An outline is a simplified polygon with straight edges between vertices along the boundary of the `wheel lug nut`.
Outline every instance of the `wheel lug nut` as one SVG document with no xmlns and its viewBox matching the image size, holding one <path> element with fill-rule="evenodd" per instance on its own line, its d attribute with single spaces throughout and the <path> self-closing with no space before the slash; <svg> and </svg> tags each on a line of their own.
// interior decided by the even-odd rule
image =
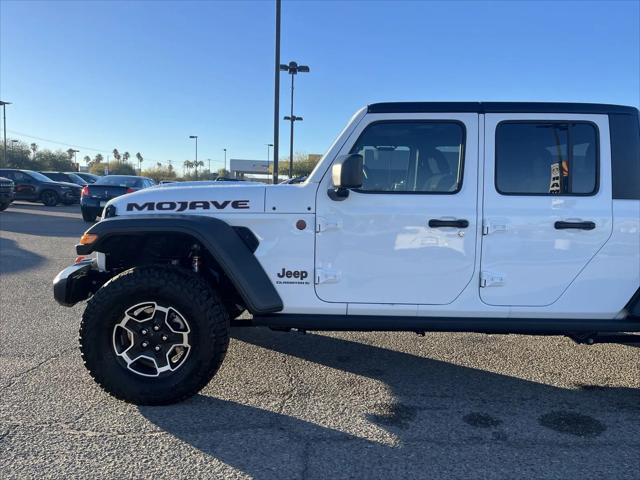
<svg viewBox="0 0 640 480">
<path fill-rule="evenodd" d="M 154 325 L 153 328 L 154 331 L 156 331 L 160 330 L 160 327 L 158 325 Z"/>
<path fill-rule="evenodd" d="M 142 335 L 145 335 L 149 332 L 145 329 L 142 329 L 141 332 Z"/>
<path fill-rule="evenodd" d="M 143 343 L 141 344 L 143 348 L 144 348 L 148 347 L 149 343 L 147 341 L 143 341 L 145 342 L 141 342 Z"/>
<path fill-rule="evenodd" d="M 154 347 L 155 351 L 160 351 L 161 347 L 158 345 Z"/>
<path fill-rule="evenodd" d="M 169 338 L 165 335 L 163 335 L 162 338 L 163 341 L 165 341 Z"/>
</svg>

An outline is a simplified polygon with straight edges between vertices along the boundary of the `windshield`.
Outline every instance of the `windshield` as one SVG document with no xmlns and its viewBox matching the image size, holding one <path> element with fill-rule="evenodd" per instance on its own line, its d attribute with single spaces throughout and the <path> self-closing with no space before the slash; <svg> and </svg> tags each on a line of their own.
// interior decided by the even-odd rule
<svg viewBox="0 0 640 480">
<path fill-rule="evenodd" d="M 127 187 L 134 188 L 138 188 L 142 186 L 142 179 L 134 177 L 118 176 L 106 176 L 108 177 L 103 177 L 96 181 L 95 185 L 107 185 Z"/>
<path fill-rule="evenodd" d="M 37 180 L 44 182 L 53 182 L 53 180 L 46 176 L 40 173 L 39 172 L 26 170 L 25 173 L 26 173 Z"/>
<path fill-rule="evenodd" d="M 87 182 L 82 178 L 78 175 L 74 173 L 67 173 L 67 174 L 73 182 L 78 184 L 81 185 L 87 185 Z"/>
</svg>

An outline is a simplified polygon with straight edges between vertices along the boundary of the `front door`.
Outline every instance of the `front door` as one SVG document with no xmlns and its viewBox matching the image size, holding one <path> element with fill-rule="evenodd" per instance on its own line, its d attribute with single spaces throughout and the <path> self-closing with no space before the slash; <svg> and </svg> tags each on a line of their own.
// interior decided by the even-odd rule
<svg viewBox="0 0 640 480">
<path fill-rule="evenodd" d="M 482 253 L 481 264 L 480 298 L 490 305 L 545 306 L 554 303 L 606 242 L 612 231 L 612 204 L 608 121 L 605 115 L 486 114 L 485 119 L 485 158 Z"/>
<path fill-rule="evenodd" d="M 364 184 L 343 200 L 333 200 L 326 194 L 330 185 L 330 173 L 324 176 L 317 194 L 316 261 L 315 283 L 317 296 L 324 301 L 375 304 L 446 304 L 452 302 L 470 281 L 474 270 L 477 207 L 478 137 L 478 115 L 474 113 L 452 114 L 403 114 L 402 118 L 392 114 L 367 114 L 339 154 L 360 153 L 364 159 Z"/>
</svg>

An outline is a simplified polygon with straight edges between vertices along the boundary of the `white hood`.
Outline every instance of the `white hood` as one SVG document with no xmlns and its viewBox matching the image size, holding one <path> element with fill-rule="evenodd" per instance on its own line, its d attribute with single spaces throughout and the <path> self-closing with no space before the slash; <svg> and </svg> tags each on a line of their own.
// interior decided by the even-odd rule
<svg viewBox="0 0 640 480">
<path fill-rule="evenodd" d="M 218 213 L 263 213 L 265 209 L 265 185 L 258 184 L 238 186 L 238 184 L 220 185 L 203 184 L 195 186 L 183 186 L 179 183 L 166 185 L 161 188 L 149 188 L 115 198 L 109 202 L 107 206 L 115 205 L 117 216 L 179 213 L 184 214 L 197 214 L 210 215 Z"/>
</svg>

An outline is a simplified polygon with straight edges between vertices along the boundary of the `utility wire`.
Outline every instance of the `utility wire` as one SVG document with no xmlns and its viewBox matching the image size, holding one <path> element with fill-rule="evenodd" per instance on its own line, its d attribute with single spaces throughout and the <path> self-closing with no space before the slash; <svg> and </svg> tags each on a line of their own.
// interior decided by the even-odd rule
<svg viewBox="0 0 640 480">
<path fill-rule="evenodd" d="M 105 149 L 99 149 L 77 145 L 31 135 L 25 133 L 7 129 L 7 132 L 25 137 L 31 139 L 38 140 L 58 145 L 69 147 L 101 153 L 111 155 L 112 151 Z M 169 164 L 173 161 L 165 160 L 161 161 L 146 157 L 144 157 L 145 162 L 146 160 L 157 163 Z"/>
</svg>

